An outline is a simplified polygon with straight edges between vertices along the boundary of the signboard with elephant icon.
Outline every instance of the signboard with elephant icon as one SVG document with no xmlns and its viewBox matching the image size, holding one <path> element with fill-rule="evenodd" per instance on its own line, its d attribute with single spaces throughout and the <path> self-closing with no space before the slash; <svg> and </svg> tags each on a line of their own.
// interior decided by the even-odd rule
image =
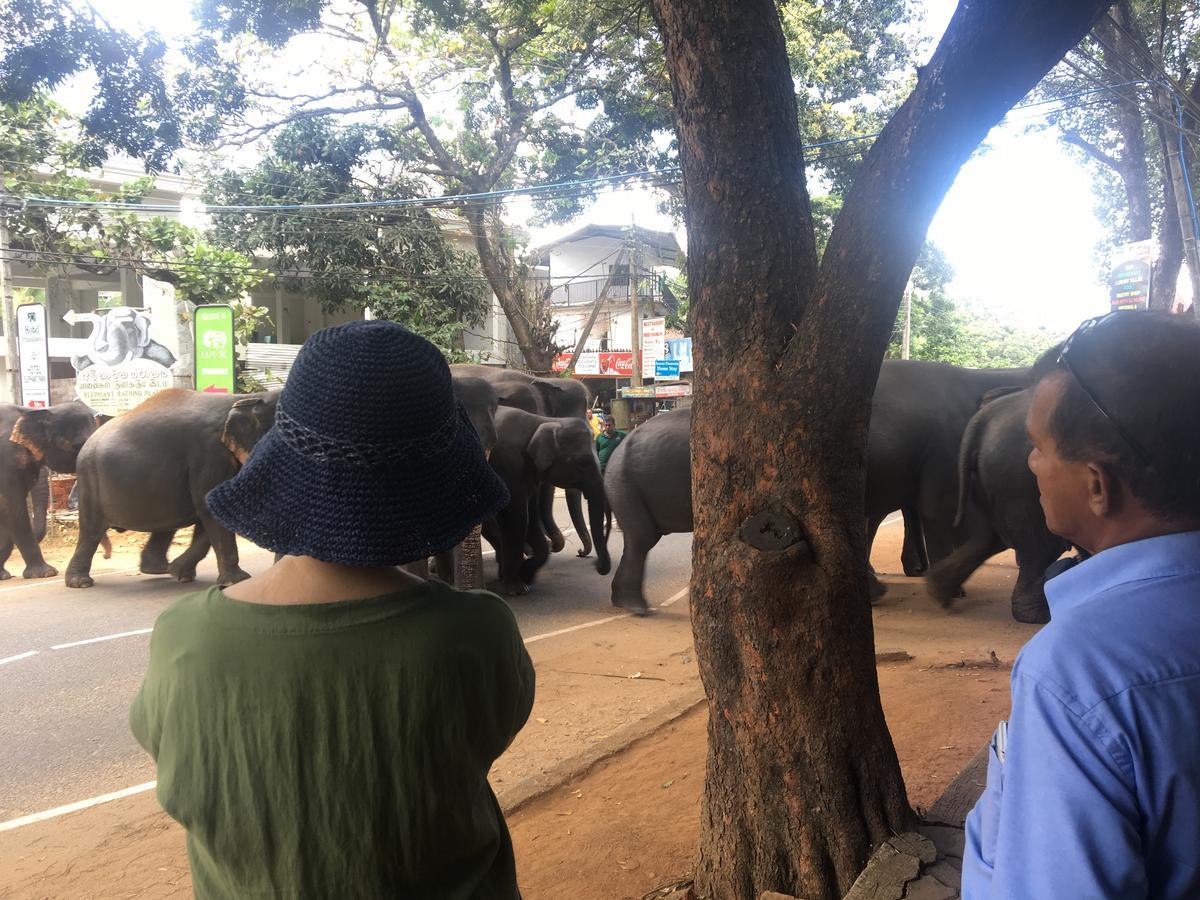
<svg viewBox="0 0 1200 900">
<path fill-rule="evenodd" d="M 21 387 L 21 402 L 29 408 L 47 408 L 50 404 L 50 377 L 48 343 L 48 330 L 46 324 L 46 310 L 43 304 L 24 304 L 17 307 L 16 314 Z"/>
<path fill-rule="evenodd" d="M 225 305 L 203 305 L 195 308 L 194 315 L 195 337 L 195 390 L 211 393 L 235 393 L 235 362 L 232 307 Z"/>
<path fill-rule="evenodd" d="M 72 325 L 89 324 L 91 332 L 78 342 L 81 351 L 72 355 L 72 363 L 76 371 L 76 391 L 79 398 L 99 414 L 116 416 L 133 408 L 157 392 L 173 386 L 172 368 L 177 360 L 171 350 L 151 336 L 151 316 L 145 309 L 120 306 L 91 313 L 68 312 L 62 319 Z"/>
</svg>

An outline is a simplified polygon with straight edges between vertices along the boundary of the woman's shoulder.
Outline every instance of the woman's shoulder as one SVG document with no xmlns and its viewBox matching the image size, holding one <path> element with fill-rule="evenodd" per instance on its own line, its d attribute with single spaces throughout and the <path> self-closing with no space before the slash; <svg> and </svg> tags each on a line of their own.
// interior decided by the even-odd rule
<svg viewBox="0 0 1200 900">
<path fill-rule="evenodd" d="M 501 621 L 516 628 L 516 619 L 511 609 L 503 599 L 494 593 L 483 589 L 460 589 L 440 582 L 432 581 L 428 583 L 436 595 L 436 604 L 445 611 L 491 622 Z"/>
</svg>

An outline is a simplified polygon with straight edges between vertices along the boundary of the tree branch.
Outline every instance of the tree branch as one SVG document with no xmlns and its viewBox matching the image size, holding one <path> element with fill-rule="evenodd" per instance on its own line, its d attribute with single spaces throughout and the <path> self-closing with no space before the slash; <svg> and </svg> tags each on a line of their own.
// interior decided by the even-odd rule
<svg viewBox="0 0 1200 900">
<path fill-rule="evenodd" d="M 1119 175 L 1123 172 L 1123 167 L 1121 161 L 1108 154 L 1081 136 L 1076 129 L 1062 131 L 1062 140 L 1066 143 L 1076 146 L 1092 158 L 1111 169 Z"/>
</svg>

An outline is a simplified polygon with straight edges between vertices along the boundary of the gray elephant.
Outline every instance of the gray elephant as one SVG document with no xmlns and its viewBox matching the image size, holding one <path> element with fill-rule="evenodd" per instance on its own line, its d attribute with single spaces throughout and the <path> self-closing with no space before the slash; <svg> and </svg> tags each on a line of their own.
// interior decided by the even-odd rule
<svg viewBox="0 0 1200 900">
<path fill-rule="evenodd" d="M 217 556 L 219 584 L 227 585 L 249 577 L 239 566 L 235 536 L 211 516 L 204 501 L 209 490 L 235 474 L 263 434 L 273 425 L 279 391 L 243 396 L 200 393 L 173 389 L 160 392 L 134 409 L 101 427 L 80 455 L 78 463 L 80 530 L 78 546 L 67 568 L 66 584 L 73 588 L 91 587 L 90 564 L 97 547 L 108 528 L 152 533 L 142 552 L 140 570 L 147 574 L 170 574 L 183 583 L 194 580 L 196 567 L 211 547 Z M 191 546 L 169 564 L 166 555 L 176 530 L 195 525 Z"/>
<path fill-rule="evenodd" d="M 452 375 L 452 386 L 456 399 L 465 409 L 479 438 L 483 450 L 487 453 L 491 451 L 497 441 L 495 418 L 499 405 L 499 398 L 493 386 L 486 380 L 475 377 Z"/>
<path fill-rule="evenodd" d="M 114 366 L 132 359 L 144 358 L 169 368 L 177 361 L 170 350 L 150 336 L 150 318 L 142 311 L 127 307 L 116 307 L 101 315 L 91 313 L 75 314 L 74 323 L 90 322 L 93 328 L 87 339 L 87 352 L 73 357 L 72 361 L 75 369 L 80 372 L 94 364 Z"/>
<path fill-rule="evenodd" d="M 605 494 L 623 533 L 624 548 L 612 581 L 612 604 L 644 615 L 648 608 L 642 589 L 647 555 L 664 534 L 692 532 L 693 528 L 690 450 L 691 409 L 682 409 L 659 414 L 632 431 L 618 446 L 609 460 L 604 475 Z"/>
<path fill-rule="evenodd" d="M 1044 592 L 1045 570 L 1069 548 L 1068 542 L 1047 530 L 1036 481 L 1027 463 L 1031 448 L 1025 425 L 1032 397 L 1031 388 L 989 401 L 975 414 L 966 428 L 960 448 L 957 523 L 963 541 L 952 554 L 931 567 L 926 579 L 930 595 L 948 607 L 966 579 L 990 557 L 1008 548 L 1015 549 L 1019 572 L 1011 597 L 1012 615 L 1018 622 L 1039 623 L 1049 622 L 1049 611 Z"/>
<path fill-rule="evenodd" d="M 566 378 L 540 378 L 521 371 L 484 365 L 457 364 L 450 367 L 454 377 L 476 377 L 486 379 L 496 391 L 501 405 L 548 417 L 577 417 L 585 420 L 591 399 L 586 385 L 574 379 Z M 540 501 L 541 518 L 553 552 L 560 552 L 565 547 L 565 538 L 553 518 L 553 487 L 546 485 L 543 489 Z M 582 499 L 579 491 L 567 490 L 566 497 L 569 515 L 582 545 L 577 556 L 586 557 L 591 552 L 592 546 L 582 508 Z"/>
<path fill-rule="evenodd" d="M 496 413 L 497 443 L 490 456 L 490 464 L 507 485 L 511 498 L 509 504 L 484 526 L 484 537 L 495 547 L 499 568 L 499 581 L 492 586 L 498 592 L 511 595 L 524 594 L 549 556 L 550 550 L 540 514 L 540 496 L 544 485 L 578 489 L 587 500 L 589 523 L 597 557 L 596 568 L 600 574 L 608 574 L 610 563 L 603 528 L 605 501 L 603 483 L 590 429 L 582 419 L 545 417 L 502 406 Z M 526 545 L 532 554 L 525 558 Z"/>
<path fill-rule="evenodd" d="M 965 538 L 954 527 L 958 491 L 957 466 L 961 438 L 970 420 L 990 391 L 1024 388 L 1028 381 L 1028 369 L 972 369 L 925 361 L 885 360 L 882 364 L 873 398 L 869 433 L 866 496 L 869 540 L 873 539 L 884 518 L 897 509 L 905 512 L 906 535 L 902 562 L 905 575 L 920 575 L 928 565 L 948 557 Z M 913 532 L 918 514 L 927 558 L 921 552 L 921 541 Z"/>
<path fill-rule="evenodd" d="M 483 379 L 456 375 L 452 377 L 452 386 L 456 399 L 463 407 L 473 425 L 485 454 L 490 454 L 497 440 L 495 418 L 498 407 L 498 397 L 490 383 Z M 432 573 L 439 579 L 451 584 L 455 584 L 455 556 L 463 551 L 463 545 L 433 557 Z M 428 577 L 430 569 L 427 561 L 422 560 L 404 567 L 420 577 Z M 478 558 L 472 565 L 478 565 Z"/>
<path fill-rule="evenodd" d="M 48 482 L 43 477 L 44 467 L 63 473 L 75 472 L 79 453 L 96 429 L 96 422 L 91 410 L 82 403 L 73 402 L 46 408 L 32 409 L 10 404 L 0 404 L 0 429 L 9 439 L 0 443 L 0 580 L 12 577 L 4 567 L 15 545 L 20 551 L 25 564 L 23 578 L 53 577 L 58 574 L 55 568 L 47 564 L 40 550 L 39 543 L 45 532 L 45 518 L 48 501 Z M 32 491 L 40 482 L 45 487 L 34 494 L 35 527 L 30 520 L 27 503 Z"/>
<path fill-rule="evenodd" d="M 957 489 L 957 455 L 962 433 L 985 396 L 998 388 L 1027 383 L 1027 369 L 972 370 L 930 362 L 884 360 L 877 384 L 869 429 L 866 483 L 866 527 L 871 541 L 886 515 L 898 509 L 905 515 L 905 573 L 915 573 L 924 570 L 921 532 L 925 533 L 931 561 L 945 559 L 965 537 L 955 526 Z M 642 591 L 646 555 L 663 534 L 692 531 L 689 434 L 690 409 L 659 414 L 633 432 L 615 451 L 605 473 L 606 495 L 624 532 L 625 547 L 613 581 L 613 605 L 638 611 L 647 607 Z M 872 595 L 880 595 L 884 587 L 872 576 Z"/>
</svg>

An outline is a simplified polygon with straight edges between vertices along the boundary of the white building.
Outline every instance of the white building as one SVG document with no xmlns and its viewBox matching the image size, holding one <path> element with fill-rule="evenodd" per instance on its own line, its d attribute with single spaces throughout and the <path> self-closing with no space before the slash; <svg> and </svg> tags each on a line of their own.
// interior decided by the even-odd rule
<svg viewBox="0 0 1200 900">
<path fill-rule="evenodd" d="M 557 324 L 556 343 L 571 350 L 575 347 L 606 284 L 608 292 L 588 333 L 584 350 L 631 350 L 631 325 L 633 305 L 630 272 L 636 269 L 639 318 L 664 316 L 675 309 L 675 299 L 665 287 L 665 278 L 678 275 L 682 252 L 673 233 L 637 227 L 588 224 L 536 250 L 537 280 L 543 290 L 550 289 Z"/>
</svg>

